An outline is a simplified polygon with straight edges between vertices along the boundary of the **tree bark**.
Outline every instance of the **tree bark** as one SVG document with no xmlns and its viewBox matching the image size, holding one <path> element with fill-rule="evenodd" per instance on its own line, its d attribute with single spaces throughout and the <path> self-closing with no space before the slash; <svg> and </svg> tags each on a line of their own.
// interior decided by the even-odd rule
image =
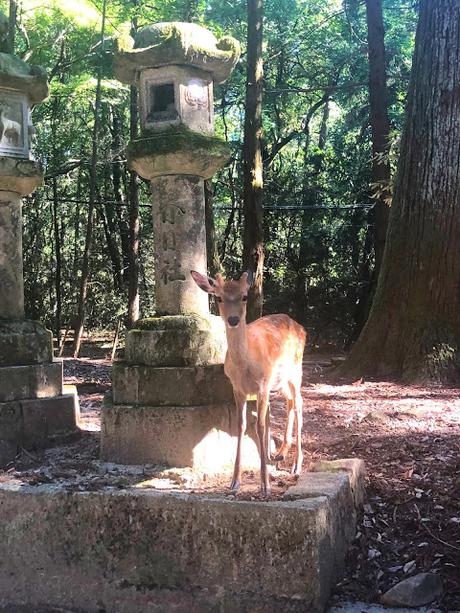
<svg viewBox="0 0 460 613">
<path fill-rule="evenodd" d="M 388 115 L 388 99 L 385 54 L 384 29 L 382 7 L 382 0 L 366 0 L 366 8 L 368 35 L 369 78 L 369 90 L 370 120 L 372 136 L 372 181 L 375 194 L 374 199 L 375 204 L 373 217 L 375 262 L 374 269 L 374 279 L 377 279 L 381 266 L 388 225 L 391 170 L 388 155 L 390 125 Z"/>
<path fill-rule="evenodd" d="M 460 72 L 460 0 L 421 0 L 413 65 L 401 151 L 385 251 L 375 297 L 369 318 L 342 372 L 359 376 L 368 374 L 383 377 L 397 377 L 409 383 L 460 382 Z"/>
<path fill-rule="evenodd" d="M 248 296 L 247 318 L 249 322 L 261 317 L 263 304 L 263 275 L 264 253 L 263 218 L 262 202 L 263 192 L 262 126 L 262 97 L 263 75 L 262 43 L 263 39 L 263 0 L 247 0 L 248 27 L 247 32 L 247 75 L 243 157 L 244 205 L 243 254 L 243 265 L 245 270 L 251 269 L 254 273 L 254 281 Z"/>
<path fill-rule="evenodd" d="M 92 239 L 95 207 L 97 158 L 97 151 L 99 135 L 101 97 L 102 65 L 101 60 L 99 61 L 94 111 L 94 119 L 92 139 L 92 153 L 90 171 L 90 185 L 87 222 L 86 227 L 85 245 L 82 263 L 82 268 L 80 282 L 80 290 L 78 302 L 78 310 L 74 328 L 73 356 L 78 357 L 80 350 L 81 342 L 86 316 L 86 306 L 88 291 L 88 287 L 90 268 L 90 257 L 92 245 Z M 106 12 L 106 0 L 104 0 L 102 12 L 101 39 L 102 52 L 104 45 L 105 20 Z"/>
<path fill-rule="evenodd" d="M 205 183 L 205 213 L 206 235 L 207 263 L 208 272 L 213 277 L 218 273 L 222 272 L 221 264 L 217 247 L 214 216 L 213 207 L 213 189 L 211 181 L 207 180 Z"/>
<path fill-rule="evenodd" d="M 10 54 L 14 54 L 15 46 L 15 39 L 17 20 L 17 4 L 16 0 L 9 0 L 9 26 L 7 38 L 6 48 L 6 52 Z"/>
<path fill-rule="evenodd" d="M 139 317 L 139 235 L 140 226 L 139 205 L 139 180 L 137 174 L 133 171 L 129 171 L 128 197 L 129 207 L 129 245 L 128 290 L 128 305 L 126 326 L 131 329 L 135 322 Z M 137 88 L 131 85 L 130 92 L 130 138 L 135 139 L 137 135 L 138 113 L 138 103 Z"/>
</svg>

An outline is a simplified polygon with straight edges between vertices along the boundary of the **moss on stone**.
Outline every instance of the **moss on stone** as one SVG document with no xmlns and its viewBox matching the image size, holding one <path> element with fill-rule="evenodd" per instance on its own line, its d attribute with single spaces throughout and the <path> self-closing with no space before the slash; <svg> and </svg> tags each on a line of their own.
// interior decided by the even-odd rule
<svg viewBox="0 0 460 613">
<path fill-rule="evenodd" d="M 214 80 L 218 83 L 226 80 L 231 73 L 240 56 L 240 45 L 236 40 L 227 35 L 219 40 L 207 29 L 196 24 L 176 22 L 162 22 L 141 28 L 136 35 L 135 40 L 129 39 L 124 34 L 117 42 L 117 52 L 114 59 L 114 67 L 116 75 L 121 81 L 131 83 L 135 81 L 139 70 L 146 68 L 164 65 L 187 65 L 194 66 L 212 73 Z"/>
<path fill-rule="evenodd" d="M 170 154 L 187 150 L 193 150 L 194 152 L 203 151 L 208 156 L 228 157 L 230 153 L 229 145 L 221 138 L 198 133 L 191 130 L 182 124 L 181 126 L 171 128 L 161 132 L 149 130 L 144 130 L 141 138 L 130 142 L 127 150 L 129 158 L 135 158 L 147 155 L 161 155 Z"/>
<path fill-rule="evenodd" d="M 183 125 L 177 127 L 173 127 L 161 132 L 145 131 L 142 138 L 132 141 L 127 148 L 127 156 L 130 167 L 145 179 L 151 180 L 156 177 L 166 175 L 191 175 L 208 179 L 216 172 L 226 164 L 230 156 L 230 149 L 227 143 L 220 138 L 194 132 Z"/>
<path fill-rule="evenodd" d="M 30 66 L 19 58 L 13 55 L 5 53 L 0 53 L 0 80 L 2 87 L 6 87 L 27 94 L 32 104 L 36 104 L 42 101 L 48 96 L 49 92 L 46 76 L 46 72 L 39 66 Z"/>
<path fill-rule="evenodd" d="M 194 314 L 192 315 L 178 315 L 151 317 L 136 321 L 135 330 L 180 330 L 192 333 L 199 330 L 210 330 L 210 323 L 207 319 Z"/>
</svg>

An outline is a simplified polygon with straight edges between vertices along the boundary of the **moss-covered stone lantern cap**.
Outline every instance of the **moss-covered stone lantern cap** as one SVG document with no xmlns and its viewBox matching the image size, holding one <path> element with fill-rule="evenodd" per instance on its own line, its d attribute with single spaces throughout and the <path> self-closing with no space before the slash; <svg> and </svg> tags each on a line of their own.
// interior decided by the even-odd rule
<svg viewBox="0 0 460 613">
<path fill-rule="evenodd" d="M 19 58 L 11 54 L 0 53 L 0 81 L 1 87 L 7 88 L 24 93 L 29 97 L 30 104 L 34 105 L 40 103 L 49 96 L 49 89 L 47 81 L 46 73 L 40 66 L 30 66 Z"/>
<path fill-rule="evenodd" d="M 162 22 L 141 28 L 137 33 L 134 40 L 128 36 L 124 36 L 117 39 L 117 49 L 114 60 L 114 70 L 116 78 L 125 83 L 135 83 L 139 70 L 169 65 L 189 65 L 213 74 L 214 83 L 224 82 L 232 72 L 240 56 L 240 46 L 237 40 L 229 36 L 222 37 L 218 40 L 208 29 L 192 23 L 172 22 Z"/>
</svg>

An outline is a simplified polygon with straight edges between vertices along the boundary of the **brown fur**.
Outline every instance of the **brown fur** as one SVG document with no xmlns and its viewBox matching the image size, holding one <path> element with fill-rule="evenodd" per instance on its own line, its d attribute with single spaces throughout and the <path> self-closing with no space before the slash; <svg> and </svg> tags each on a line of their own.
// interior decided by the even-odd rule
<svg viewBox="0 0 460 613">
<path fill-rule="evenodd" d="M 261 462 L 261 490 L 266 493 L 269 489 L 268 473 L 266 463 L 268 456 L 268 441 L 267 414 L 270 391 L 278 391 L 285 396 L 287 404 L 287 419 L 284 440 L 275 460 L 279 461 L 285 458 L 292 442 L 292 429 L 296 421 L 296 457 L 293 467 L 293 472 L 300 474 L 303 459 L 301 447 L 302 401 L 300 391 L 302 375 L 302 360 L 306 337 L 305 329 L 288 316 L 283 314 L 266 316 L 246 325 L 246 303 L 244 299 L 249 289 L 246 272 L 238 281 L 224 281 L 220 275 L 214 280 L 193 271 L 192 276 L 201 288 L 217 297 L 220 314 L 225 322 L 228 348 L 224 366 L 225 372 L 232 384 L 238 413 L 239 427 L 237 452 L 234 472 L 231 488 L 238 489 L 241 478 L 241 445 L 246 426 L 246 401 L 248 395 L 257 395 L 257 431 L 259 439 Z M 235 325 L 231 325 L 232 320 L 239 322 Z"/>
</svg>

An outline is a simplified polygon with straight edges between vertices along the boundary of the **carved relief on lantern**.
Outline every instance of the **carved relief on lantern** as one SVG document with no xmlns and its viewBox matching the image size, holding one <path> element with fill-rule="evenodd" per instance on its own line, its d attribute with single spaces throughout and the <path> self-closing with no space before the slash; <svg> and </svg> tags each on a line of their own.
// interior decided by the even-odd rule
<svg viewBox="0 0 460 613">
<path fill-rule="evenodd" d="M 32 128 L 29 117 L 29 108 L 27 95 L 4 88 L 0 88 L 0 155 L 4 155 L 23 158 L 29 158 L 29 145 L 30 135 Z"/>
</svg>

